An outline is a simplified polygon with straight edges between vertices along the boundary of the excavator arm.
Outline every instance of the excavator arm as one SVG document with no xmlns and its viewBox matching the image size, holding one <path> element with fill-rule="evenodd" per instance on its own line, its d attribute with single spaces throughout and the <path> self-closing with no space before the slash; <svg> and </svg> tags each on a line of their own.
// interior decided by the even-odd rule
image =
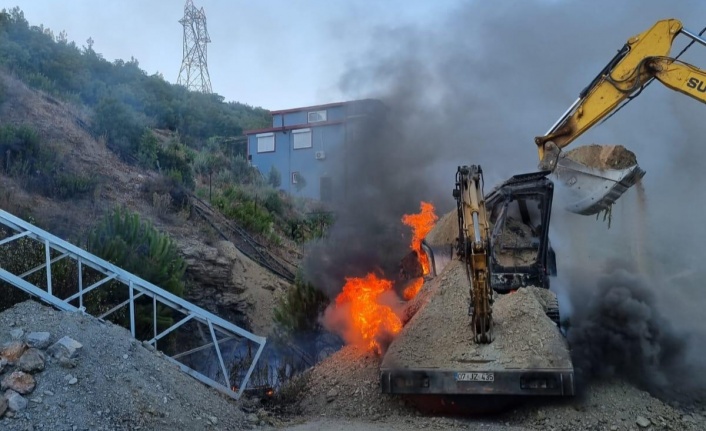
<svg viewBox="0 0 706 431">
<path fill-rule="evenodd" d="M 552 126 L 546 134 L 535 138 L 538 149 L 541 169 L 554 171 L 559 167 L 572 173 L 563 176 L 575 190 L 604 190 L 573 207 L 574 213 L 591 214 L 607 208 L 645 173 L 636 165 L 624 172 L 610 173 L 604 177 L 605 186 L 596 180 L 602 173 L 559 157 L 563 149 L 596 124 L 614 112 L 622 103 L 637 96 L 651 80 L 655 79 L 672 89 L 706 103 L 706 72 L 698 68 L 668 56 L 677 35 L 682 34 L 705 46 L 706 40 L 684 28 L 679 20 L 667 19 L 656 22 L 650 29 L 629 39 L 613 58 L 584 90 L 570 107 Z M 583 177 L 592 183 L 591 187 L 582 186 Z"/>
<path fill-rule="evenodd" d="M 492 339 L 492 297 L 490 265 L 490 239 L 489 235 L 490 229 L 483 191 L 482 169 L 477 165 L 459 167 L 456 176 L 456 186 L 453 193 L 457 203 L 459 230 L 459 237 L 457 243 L 457 253 L 466 266 L 466 272 L 471 286 L 470 291 L 471 302 L 469 312 L 471 318 L 475 343 L 490 343 Z"/>
</svg>

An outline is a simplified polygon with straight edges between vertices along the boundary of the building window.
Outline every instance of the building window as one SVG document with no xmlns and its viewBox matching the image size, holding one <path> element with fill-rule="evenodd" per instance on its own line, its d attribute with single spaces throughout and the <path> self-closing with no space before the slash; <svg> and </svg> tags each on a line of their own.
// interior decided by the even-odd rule
<svg viewBox="0 0 706 431">
<path fill-rule="evenodd" d="M 292 130 L 293 144 L 293 149 L 303 149 L 312 147 L 312 133 L 310 128 L 302 129 Z"/>
<path fill-rule="evenodd" d="M 274 152 L 275 150 L 275 138 L 274 133 L 264 133 L 256 135 L 257 143 L 257 153 Z"/>
<path fill-rule="evenodd" d="M 327 121 L 327 111 L 325 110 L 320 110 L 318 111 L 314 111 L 308 112 L 308 122 L 310 123 L 321 122 Z"/>
<path fill-rule="evenodd" d="M 291 180 L 292 184 L 298 184 L 300 179 L 299 172 L 292 172 L 291 175 Z"/>
</svg>

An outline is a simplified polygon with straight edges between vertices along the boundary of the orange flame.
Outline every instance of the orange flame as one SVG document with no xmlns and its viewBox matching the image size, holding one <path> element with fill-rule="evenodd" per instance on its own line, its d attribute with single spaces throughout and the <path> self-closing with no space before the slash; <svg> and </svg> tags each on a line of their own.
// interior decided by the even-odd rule
<svg viewBox="0 0 706 431">
<path fill-rule="evenodd" d="M 420 206 L 420 213 L 416 214 L 407 214 L 402 217 L 402 223 L 412 228 L 413 232 L 413 237 L 410 248 L 416 252 L 420 264 L 424 275 L 430 274 L 430 266 L 428 258 L 423 250 L 421 246 L 422 241 L 433 228 L 435 223 L 438 219 L 434 206 L 430 203 L 421 201 Z"/>
<path fill-rule="evenodd" d="M 379 299 L 382 294 L 392 289 L 392 282 L 378 277 L 371 273 L 362 278 L 347 278 L 342 291 L 336 299 L 336 306 L 339 307 L 346 303 L 350 303 L 350 311 L 351 323 L 362 338 L 368 349 L 381 353 L 382 347 L 379 342 L 380 335 L 395 335 L 403 328 L 400 320 L 390 307 L 380 304 Z"/>
<path fill-rule="evenodd" d="M 422 276 L 411 281 L 405 288 L 403 292 L 403 298 L 406 300 L 410 300 L 414 298 L 421 289 L 424 283 L 424 279 Z"/>
<path fill-rule="evenodd" d="M 383 348 L 382 343 L 384 337 L 393 336 L 400 332 L 402 328 L 402 323 L 391 307 L 382 303 L 384 294 L 392 291 L 393 283 L 370 273 L 362 278 L 347 278 L 342 290 L 329 310 L 337 309 L 343 311 L 349 330 L 344 331 L 347 342 L 361 341 L 365 348 L 380 354 Z M 413 229 L 413 237 L 410 248 L 415 251 L 424 275 L 428 274 L 430 270 L 428 258 L 421 248 L 421 242 L 433 227 L 438 218 L 431 203 L 421 202 L 419 214 L 403 215 L 402 222 Z M 424 277 L 419 277 L 408 284 L 403 292 L 404 299 L 409 300 L 415 297 L 424 284 Z"/>
</svg>

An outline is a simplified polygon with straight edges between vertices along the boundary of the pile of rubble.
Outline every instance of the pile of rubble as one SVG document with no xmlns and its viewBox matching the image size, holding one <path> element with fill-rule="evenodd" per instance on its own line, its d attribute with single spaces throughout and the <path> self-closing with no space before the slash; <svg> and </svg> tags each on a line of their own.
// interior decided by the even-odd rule
<svg viewBox="0 0 706 431">
<path fill-rule="evenodd" d="M 262 418 L 243 413 L 241 404 L 200 383 L 184 373 L 161 353 L 148 344 L 135 340 L 126 329 L 88 315 L 59 311 L 28 300 L 0 313 L 0 341 L 3 369 L 0 373 L 0 408 L 4 414 L 0 420 L 0 429 L 7 431 L 34 429 L 59 430 L 136 430 L 212 429 L 217 430 L 250 429 L 262 423 Z"/>
<path fill-rule="evenodd" d="M 355 418 L 365 418 L 373 420 L 392 415 L 410 415 L 414 412 L 406 406 L 402 399 L 382 394 L 379 385 L 379 373 L 380 357 L 373 353 L 353 345 L 348 345 L 307 372 L 304 377 L 308 384 L 302 395 L 302 400 L 300 406 L 306 415 Z"/>
<path fill-rule="evenodd" d="M 9 331 L 13 341 L 4 344 L 0 349 L 0 373 L 4 372 L 6 368 L 15 369 L 4 377 L 0 383 L 0 389 L 5 391 L 0 401 L 0 418 L 4 415 L 10 418 L 28 407 L 28 400 L 24 397 L 33 393 L 36 387 L 36 381 L 34 374 L 45 370 L 46 356 L 48 355 L 64 368 L 74 368 L 77 364 L 76 357 L 79 349 L 83 347 L 80 343 L 67 336 L 63 337 L 50 346 L 50 332 L 31 332 L 24 338 L 24 331 L 19 328 Z M 50 396 L 54 393 L 48 390 L 41 394 L 34 397 L 30 401 L 38 404 L 42 402 L 42 395 Z M 69 385 L 74 385 L 78 382 L 77 378 L 70 374 L 66 374 L 65 379 Z M 46 354 L 42 349 L 47 349 Z"/>
<path fill-rule="evenodd" d="M 461 261 L 456 260 L 451 262 L 439 277 L 427 283 L 423 290 L 430 290 L 430 298 L 404 328 L 391 345 L 383 362 L 383 368 L 442 369 L 466 369 L 469 363 L 483 363 L 483 369 L 498 370 L 522 368 L 563 369 L 571 367 L 567 345 L 560 331 L 546 314 L 547 308 L 554 299 L 554 294 L 546 289 L 530 287 L 521 289 L 511 294 L 497 296 L 493 307 L 494 341 L 489 344 L 474 344 L 468 311 L 470 298 L 468 282 L 465 267 Z"/>
</svg>

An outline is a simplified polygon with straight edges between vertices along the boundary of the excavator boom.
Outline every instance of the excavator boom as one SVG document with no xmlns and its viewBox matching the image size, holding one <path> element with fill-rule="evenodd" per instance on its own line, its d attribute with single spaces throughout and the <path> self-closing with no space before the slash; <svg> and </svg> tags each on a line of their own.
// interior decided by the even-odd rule
<svg viewBox="0 0 706 431">
<path fill-rule="evenodd" d="M 488 343 L 492 341 L 492 291 L 490 285 L 491 276 L 489 262 L 490 252 L 489 224 L 482 187 L 483 181 L 481 166 L 476 165 L 458 167 L 456 178 L 456 186 L 452 194 L 457 202 L 457 206 L 459 229 L 459 236 L 457 242 L 457 253 L 464 263 L 466 270 L 466 274 L 470 284 L 470 312 L 474 336 L 474 341 L 478 343 Z"/>
<path fill-rule="evenodd" d="M 668 56 L 676 36 L 682 34 L 705 46 L 706 40 L 683 27 L 681 22 L 675 19 L 657 21 L 650 29 L 631 38 L 626 43 L 588 86 L 580 93 L 579 97 L 545 134 L 534 139 L 539 151 L 540 169 L 552 171 L 580 197 L 568 209 L 581 214 L 593 214 L 606 209 L 645 174 L 637 164 L 623 169 L 608 169 L 591 167 L 562 156 L 561 151 L 589 129 L 615 112 L 623 103 L 637 96 L 655 78 L 667 87 L 706 103 L 706 72 Z"/>
</svg>

